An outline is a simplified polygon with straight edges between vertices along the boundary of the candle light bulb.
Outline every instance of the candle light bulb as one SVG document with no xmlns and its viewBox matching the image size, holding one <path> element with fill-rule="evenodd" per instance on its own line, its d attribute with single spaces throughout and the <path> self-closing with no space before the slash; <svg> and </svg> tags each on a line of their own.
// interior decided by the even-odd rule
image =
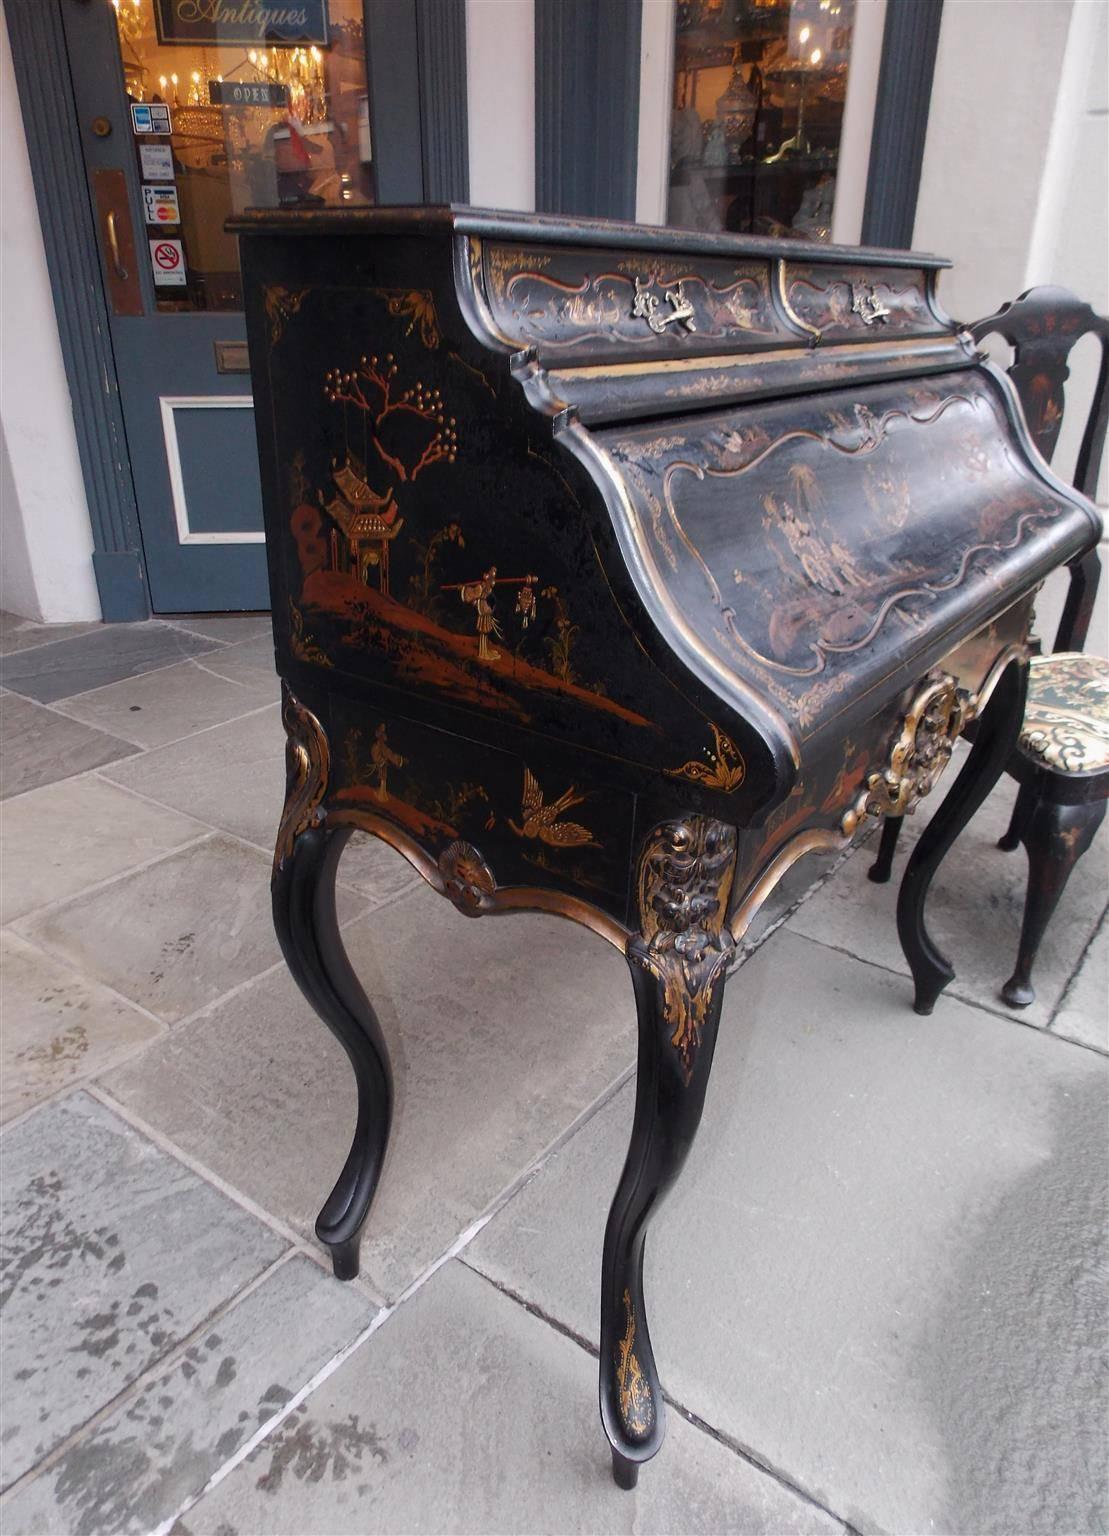
<svg viewBox="0 0 1109 1536">
<path fill-rule="evenodd" d="M 799 34 L 799 41 L 802 46 L 808 42 L 811 35 L 811 28 L 807 25 L 802 27 Z"/>
<path fill-rule="evenodd" d="M 821 48 L 815 48 L 810 55 L 810 60 L 813 65 L 818 65 L 823 57 Z"/>
<path fill-rule="evenodd" d="M 255 65 L 257 61 L 257 52 L 253 49 L 248 50 L 248 59 L 251 65 Z"/>
<path fill-rule="evenodd" d="M 164 75 L 160 75 L 159 80 L 160 88 L 163 95 L 165 93 L 167 85 L 167 77 Z"/>
</svg>

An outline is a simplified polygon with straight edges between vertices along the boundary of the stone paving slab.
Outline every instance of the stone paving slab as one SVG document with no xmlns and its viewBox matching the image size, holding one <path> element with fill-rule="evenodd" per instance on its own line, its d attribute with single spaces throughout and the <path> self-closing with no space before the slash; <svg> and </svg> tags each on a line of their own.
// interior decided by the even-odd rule
<svg viewBox="0 0 1109 1536">
<path fill-rule="evenodd" d="M 146 1533 L 173 1516 L 254 1432 L 371 1322 L 376 1309 L 358 1289 L 336 1282 L 311 1260 L 298 1255 L 275 1271 L 195 1339 L 164 1373 L 154 1374 L 114 1413 L 69 1448 L 49 1469 L 19 1489 L 3 1508 L 5 1536 L 93 1536 L 97 1533 Z"/>
<path fill-rule="evenodd" d="M 153 621 L 144 624 L 104 625 L 76 637 L 14 654 L 4 659 L 0 673 L 7 688 L 43 703 L 50 703 L 220 648 L 219 642 Z"/>
<path fill-rule="evenodd" d="M 2 879 L 0 883 L 0 921 L 8 923 L 48 903 L 59 901 L 205 834 L 206 826 L 171 809 L 148 803 L 92 774 L 35 789 L 0 805 L 0 845 L 2 849 Z"/>
<path fill-rule="evenodd" d="M 1109 840 L 1103 832 L 1075 868 L 1042 943 L 1034 973 L 1036 1000 L 1026 1009 L 1008 1009 L 999 993 L 1015 962 L 1027 881 L 1027 859 L 1023 849 L 1004 854 L 995 846 L 1008 824 L 1017 790 L 1013 781 L 1004 776 L 948 855 L 933 884 L 926 910 L 929 932 L 957 971 L 948 993 L 1039 1026 L 1047 1024 L 1107 907 Z M 898 885 L 905 868 L 908 850 L 939 801 L 908 820 L 890 883 L 877 886 L 866 877 L 878 845 L 874 842 L 854 854 L 830 881 L 789 920 L 789 930 L 908 976 L 908 970 L 897 936 L 895 915 Z"/>
<path fill-rule="evenodd" d="M 469 920 L 422 883 L 411 894 L 349 926 L 344 935 L 352 963 L 376 1009 L 393 1056 L 396 1096 L 391 1148 L 361 1253 L 368 1281 L 387 1299 L 399 1294 L 628 1068 L 634 1053 L 634 1003 L 625 961 L 596 936 L 556 918 L 534 914 Z M 305 1237 L 345 1158 L 356 1115 L 353 1076 L 342 1052 L 283 970 L 262 979 L 104 1079 L 106 1088 L 142 1118 Z"/>
<path fill-rule="evenodd" d="M 274 645 L 271 627 L 267 624 L 265 631 L 251 639 L 242 641 L 211 656 L 212 670 L 232 681 L 256 687 L 268 687 L 274 696 L 279 696 L 279 681 L 276 673 Z"/>
<path fill-rule="evenodd" d="M 665 1390 L 735 1442 L 748 1447 L 860 1531 L 927 1531 L 1031 1536 L 1104 1530 L 1106 1385 L 1099 1362 L 1106 1341 L 1104 1292 L 1105 1106 L 1109 1064 L 1103 1057 L 944 997 L 928 1020 L 912 1014 L 901 979 L 783 931 L 730 980 L 704 1123 L 681 1181 L 655 1220 L 647 1245 L 646 1276 L 651 1333 Z M 465 1259 L 572 1331 L 596 1340 L 601 1246 L 606 1215 L 625 1154 L 633 1106 L 630 1086 L 594 1117 L 494 1219 L 465 1251 Z"/>
<path fill-rule="evenodd" d="M 117 881 L 21 921 L 17 928 L 27 936 L 171 1024 L 185 1018 L 281 959 L 272 921 L 269 886 L 270 864 L 263 854 L 231 838 L 215 834 Z M 363 904 L 362 898 L 345 887 L 339 887 L 340 921 L 354 917 Z"/>
<path fill-rule="evenodd" d="M 98 622 L 80 622 L 57 624 L 44 624 L 5 612 L 0 612 L 0 656 L 6 656 L 16 652 L 85 634 L 100 627 Z"/>
<path fill-rule="evenodd" d="M 284 740 L 279 704 L 184 740 L 152 751 L 104 775 L 157 801 L 231 833 L 261 848 L 273 847 L 285 791 Z"/>
<path fill-rule="evenodd" d="M 79 1092 L 32 1115 L 5 1132 L 0 1143 L 3 1215 L 0 1272 L 1 1341 L 5 1394 L 14 1394 L 19 1411 L 6 1413 L 0 1454 L 4 1487 L 23 1474 L 278 1257 L 284 1244 L 267 1228 L 87 1095 Z"/>
<path fill-rule="evenodd" d="M 0 1032 L 0 1121 L 7 1120 L 78 1081 L 112 1067 L 163 1032 L 160 1025 L 121 1000 L 8 931 L 0 934 L 0 972 L 3 978 L 3 1026 Z"/>
<path fill-rule="evenodd" d="M 6 799 L 116 761 L 134 754 L 138 750 L 133 744 L 65 717 L 12 693 L 5 693 L 0 703 L 0 799 Z"/>
<path fill-rule="evenodd" d="M 367 1341 L 245 1461 L 176 1523 L 172 1536 L 303 1536 L 382 1533 L 621 1532 L 743 1533 L 749 1536 L 836 1532 L 838 1524 L 697 1428 L 677 1418 L 662 1456 L 643 1473 L 636 1493 L 616 1489 L 596 1409 L 595 1360 L 456 1261 L 445 1267 Z"/>
<path fill-rule="evenodd" d="M 1052 1023 L 1052 1032 L 1109 1054 L 1109 916 L 1106 916 L 1094 936 L 1078 970 L 1067 989 Z"/>
<path fill-rule="evenodd" d="M 117 682 L 57 703 L 60 712 L 147 748 L 157 747 L 249 713 L 272 702 L 274 689 L 269 682 L 232 682 L 193 659 Z"/>
</svg>

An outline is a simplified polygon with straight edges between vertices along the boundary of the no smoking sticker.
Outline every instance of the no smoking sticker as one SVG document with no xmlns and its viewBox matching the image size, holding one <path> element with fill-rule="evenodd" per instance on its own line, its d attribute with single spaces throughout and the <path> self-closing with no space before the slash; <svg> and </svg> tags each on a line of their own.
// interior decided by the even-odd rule
<svg viewBox="0 0 1109 1536">
<path fill-rule="evenodd" d="M 186 286 L 187 280 L 183 244 L 180 239 L 167 238 L 149 241 L 155 287 Z"/>
</svg>

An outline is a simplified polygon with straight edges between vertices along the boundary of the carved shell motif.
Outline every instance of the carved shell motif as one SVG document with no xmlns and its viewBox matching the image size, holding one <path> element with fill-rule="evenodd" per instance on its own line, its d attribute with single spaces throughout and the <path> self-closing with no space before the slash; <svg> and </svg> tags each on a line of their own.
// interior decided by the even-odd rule
<svg viewBox="0 0 1109 1536">
<path fill-rule="evenodd" d="M 493 895 L 496 889 L 495 877 L 479 851 L 466 841 L 456 839 L 439 855 L 438 866 L 444 881 L 444 892 L 459 909 L 469 915 L 478 915 L 484 900 Z"/>
</svg>

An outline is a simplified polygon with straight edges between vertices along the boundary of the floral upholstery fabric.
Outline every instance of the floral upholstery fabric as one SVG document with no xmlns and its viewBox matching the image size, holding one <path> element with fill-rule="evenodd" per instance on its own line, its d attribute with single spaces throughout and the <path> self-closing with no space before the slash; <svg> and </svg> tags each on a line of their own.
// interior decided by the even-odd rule
<svg viewBox="0 0 1109 1536">
<path fill-rule="evenodd" d="M 1029 691 L 1019 746 L 1026 755 L 1052 770 L 1070 773 L 1086 773 L 1109 768 L 1109 661 L 1079 653 L 1062 652 L 1033 658 L 1030 664 Z"/>
</svg>

